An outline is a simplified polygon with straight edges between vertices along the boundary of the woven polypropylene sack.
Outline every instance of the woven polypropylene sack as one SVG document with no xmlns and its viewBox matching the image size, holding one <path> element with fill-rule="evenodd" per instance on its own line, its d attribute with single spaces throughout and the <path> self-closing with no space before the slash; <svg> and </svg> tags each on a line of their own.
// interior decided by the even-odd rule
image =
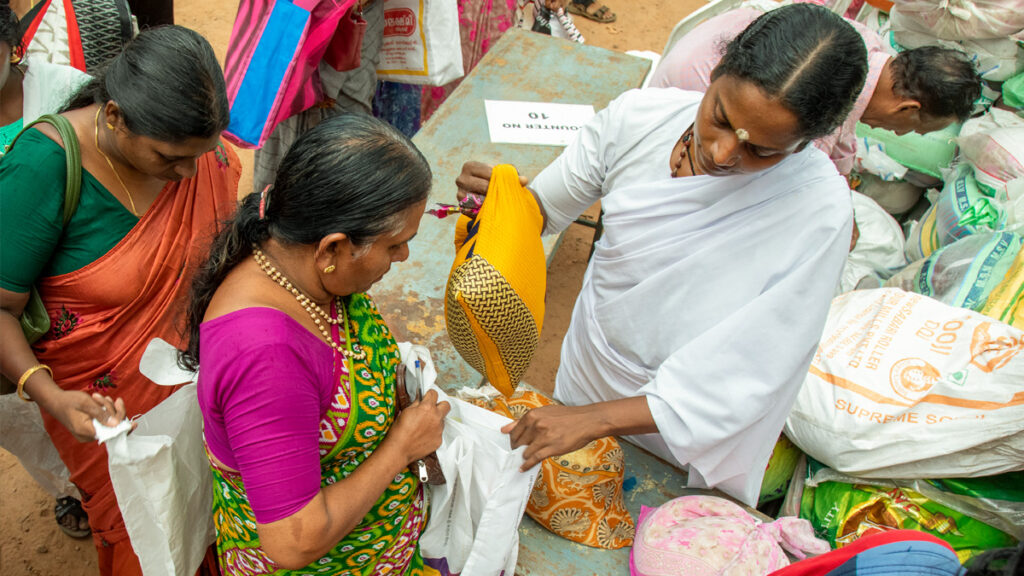
<svg viewBox="0 0 1024 576">
<path fill-rule="evenodd" d="M 456 255 L 446 287 L 445 310 L 448 334 L 456 349 L 466 362 L 486 377 L 491 384 L 505 395 L 512 393 L 529 365 L 538 344 L 543 322 L 546 281 L 546 263 L 540 236 L 544 221 L 533 195 L 521 185 L 515 168 L 509 165 L 494 167 L 486 199 L 475 218 L 461 216 L 457 224 L 455 237 Z"/>
</svg>

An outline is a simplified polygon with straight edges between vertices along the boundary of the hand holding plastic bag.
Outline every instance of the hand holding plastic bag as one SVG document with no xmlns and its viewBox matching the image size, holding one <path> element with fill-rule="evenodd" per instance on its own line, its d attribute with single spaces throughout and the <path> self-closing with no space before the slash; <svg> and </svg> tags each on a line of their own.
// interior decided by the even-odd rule
<svg viewBox="0 0 1024 576">
<path fill-rule="evenodd" d="M 136 430 L 130 434 L 124 432 L 107 441 L 109 472 L 120 509 L 133 547 L 138 554 L 143 573 L 147 576 L 193 576 L 216 536 L 212 520 L 212 479 L 203 444 L 202 421 L 195 383 L 189 383 L 138 419 Z M 194 380 L 194 374 L 179 369 L 176 364 L 176 350 L 164 340 L 156 339 L 150 343 L 140 363 L 142 373 L 160 385 L 176 385 Z"/>
<path fill-rule="evenodd" d="M 422 391 L 437 390 L 440 400 L 450 402 L 451 410 L 446 418 L 442 444 L 436 452 L 447 483 L 429 487 L 430 519 L 419 540 L 424 560 L 445 574 L 462 574 L 475 576 L 510 575 L 514 573 L 518 554 L 518 529 L 539 468 L 524 473 L 519 471 L 523 448 L 512 450 L 507 436 L 499 429 L 512 420 L 448 395 L 435 384 L 437 374 L 426 347 L 400 343 L 401 356 L 412 374 L 417 359 L 422 364 Z"/>
</svg>

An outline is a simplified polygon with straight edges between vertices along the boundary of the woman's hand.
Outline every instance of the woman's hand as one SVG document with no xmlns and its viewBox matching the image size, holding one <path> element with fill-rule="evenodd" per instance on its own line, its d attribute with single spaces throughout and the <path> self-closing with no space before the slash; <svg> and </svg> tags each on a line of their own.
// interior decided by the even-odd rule
<svg viewBox="0 0 1024 576">
<path fill-rule="evenodd" d="M 460 206 L 464 205 L 468 194 L 474 194 L 480 196 L 486 196 L 493 170 L 493 166 L 479 162 L 473 161 L 464 163 L 460 175 L 456 178 L 457 194 L 457 201 Z M 521 185 L 525 187 L 529 182 L 529 180 L 520 175 L 519 178 Z"/>
<path fill-rule="evenodd" d="M 115 426 L 125 418 L 126 412 L 124 401 L 119 398 L 115 400 L 109 397 L 98 394 L 90 395 L 81 391 L 62 391 L 43 406 L 43 407 L 63 425 L 81 442 L 96 441 L 96 431 L 92 422 L 93 418 L 107 426 Z"/>
<path fill-rule="evenodd" d="M 441 444 L 445 417 L 450 410 L 449 402 L 438 402 L 438 393 L 430 389 L 422 399 L 412 403 L 399 414 L 385 441 L 400 448 L 406 463 L 412 462 L 433 453 Z"/>
<path fill-rule="evenodd" d="M 524 460 L 521 470 L 525 471 L 549 457 L 563 455 L 582 448 L 595 439 L 611 436 L 654 433 L 658 431 L 645 396 L 627 398 L 574 407 L 558 405 L 550 405 L 532 409 L 519 420 L 502 427 L 501 432 L 509 434 L 512 447 L 527 446 L 523 454 Z"/>
<path fill-rule="evenodd" d="M 544 4 L 548 9 L 556 12 L 560 9 L 565 9 L 568 5 L 570 0 L 544 0 Z"/>
<path fill-rule="evenodd" d="M 500 431 L 509 434 L 512 448 L 527 446 L 523 454 L 524 460 L 521 470 L 525 471 L 549 457 L 564 455 L 584 447 L 591 441 L 604 436 L 599 429 L 589 406 L 575 407 L 556 405 L 549 405 L 532 409 L 520 419 L 503 427 Z"/>
</svg>

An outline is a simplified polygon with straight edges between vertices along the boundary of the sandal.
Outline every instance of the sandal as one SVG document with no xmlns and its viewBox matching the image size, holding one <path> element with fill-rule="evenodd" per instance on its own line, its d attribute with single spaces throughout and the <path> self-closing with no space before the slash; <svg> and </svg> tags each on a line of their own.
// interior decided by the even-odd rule
<svg viewBox="0 0 1024 576">
<path fill-rule="evenodd" d="M 54 510 L 57 523 L 63 532 L 74 538 L 85 538 L 91 534 L 91 529 L 87 527 L 83 529 L 81 526 L 83 521 L 88 521 L 88 516 L 82 507 L 80 501 L 70 496 L 66 496 L 61 498 L 57 498 Z M 73 524 L 69 525 L 69 520 L 73 520 Z"/>
<path fill-rule="evenodd" d="M 591 20 L 601 23 L 610 23 L 616 21 L 616 16 L 606 5 L 602 5 L 592 12 L 588 11 L 597 0 L 571 0 L 567 9 L 571 14 L 578 15 Z"/>
</svg>

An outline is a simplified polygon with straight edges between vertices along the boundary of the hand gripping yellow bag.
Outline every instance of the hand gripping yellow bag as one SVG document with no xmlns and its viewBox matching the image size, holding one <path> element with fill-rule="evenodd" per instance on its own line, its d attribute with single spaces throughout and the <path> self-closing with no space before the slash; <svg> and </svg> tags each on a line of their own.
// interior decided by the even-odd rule
<svg viewBox="0 0 1024 576">
<path fill-rule="evenodd" d="M 493 170 L 485 201 L 476 217 L 461 216 L 456 225 L 455 241 L 456 255 L 446 287 L 445 309 L 447 330 L 456 349 L 466 362 L 486 377 L 489 383 L 507 396 L 512 394 L 531 361 L 538 344 L 543 322 L 546 284 L 546 264 L 541 237 L 543 219 L 533 194 L 521 185 L 515 167 L 500 164 Z"/>
</svg>

